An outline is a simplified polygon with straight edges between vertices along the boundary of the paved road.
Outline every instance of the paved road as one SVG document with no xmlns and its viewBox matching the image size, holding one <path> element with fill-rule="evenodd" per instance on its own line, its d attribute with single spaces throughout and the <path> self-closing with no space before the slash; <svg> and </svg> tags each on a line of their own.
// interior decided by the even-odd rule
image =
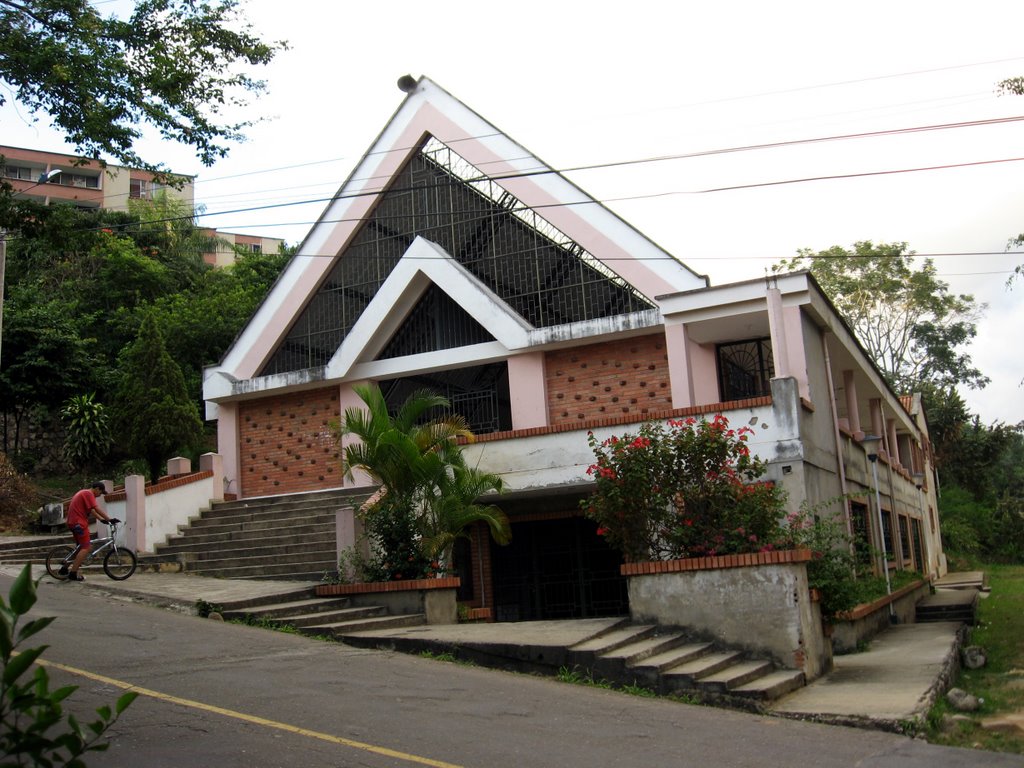
<svg viewBox="0 0 1024 768">
<path fill-rule="evenodd" d="M 892 734 L 755 716 L 563 684 L 551 679 L 510 674 L 395 654 L 359 650 L 281 633 L 200 619 L 131 602 L 71 584 L 43 581 L 36 613 L 59 617 L 40 637 L 51 646 L 45 655 L 55 680 L 81 684 L 70 706 L 83 718 L 98 705 L 112 702 L 126 683 L 146 690 L 115 728 L 111 750 L 90 759 L 90 766 L 261 768 L 265 766 L 457 766 L 491 768 L 660 765 L 669 766 L 771 766 L 953 768 L 1024 765 L 1020 757 L 940 748 Z M 11 578 L 0 576 L 0 587 L 6 595 Z"/>
</svg>

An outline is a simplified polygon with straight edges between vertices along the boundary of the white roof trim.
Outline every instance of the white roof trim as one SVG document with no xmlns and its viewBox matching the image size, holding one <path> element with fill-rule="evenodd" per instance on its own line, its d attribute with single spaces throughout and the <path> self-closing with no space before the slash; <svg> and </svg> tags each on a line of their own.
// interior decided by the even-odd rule
<svg viewBox="0 0 1024 768">
<path fill-rule="evenodd" d="M 439 246 L 418 236 L 409 247 L 350 331 L 326 367 L 327 379 L 347 377 L 356 363 L 372 361 L 403 323 L 419 299 L 432 283 L 441 289 L 489 332 L 507 351 L 528 347 L 531 327 L 498 297 Z"/>
</svg>

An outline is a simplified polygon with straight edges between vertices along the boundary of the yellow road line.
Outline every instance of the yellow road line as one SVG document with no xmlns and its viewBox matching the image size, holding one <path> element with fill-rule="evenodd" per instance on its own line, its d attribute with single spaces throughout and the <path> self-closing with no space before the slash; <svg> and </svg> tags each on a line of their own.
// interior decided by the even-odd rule
<svg viewBox="0 0 1024 768">
<path fill-rule="evenodd" d="M 51 661 L 38 659 L 36 663 L 76 675 L 162 701 L 229 717 L 247 722 L 360 750 L 435 768 L 464 768 L 459 765 L 415 755 L 375 745 L 339 737 L 244 713 L 139 687 L 129 683 Z"/>
</svg>

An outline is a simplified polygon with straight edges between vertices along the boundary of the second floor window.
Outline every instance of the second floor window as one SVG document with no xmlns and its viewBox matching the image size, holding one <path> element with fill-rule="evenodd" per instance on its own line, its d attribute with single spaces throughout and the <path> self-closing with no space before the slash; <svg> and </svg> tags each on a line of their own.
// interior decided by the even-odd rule
<svg viewBox="0 0 1024 768">
<path fill-rule="evenodd" d="M 770 339 L 763 338 L 718 345 L 717 356 L 720 396 L 722 402 L 770 395 L 770 380 L 774 374 L 772 351 Z"/>
</svg>

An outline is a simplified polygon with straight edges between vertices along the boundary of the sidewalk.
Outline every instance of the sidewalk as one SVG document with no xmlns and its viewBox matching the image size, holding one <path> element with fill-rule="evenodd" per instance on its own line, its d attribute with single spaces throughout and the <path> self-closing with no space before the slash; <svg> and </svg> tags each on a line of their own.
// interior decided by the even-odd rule
<svg viewBox="0 0 1024 768">
<path fill-rule="evenodd" d="M 957 662 L 959 622 L 897 625 L 878 635 L 864 652 L 836 657 L 833 672 L 773 703 L 771 711 L 781 716 L 894 730 L 904 722 L 922 719 L 936 698 L 942 694 Z M 87 580 L 84 584 L 59 583 L 46 576 L 42 566 L 35 566 L 34 576 L 43 576 L 40 589 L 82 589 L 192 614 L 198 601 L 244 608 L 245 601 L 306 591 L 316 584 L 309 582 L 218 579 L 179 573 L 137 573 L 123 583 L 110 580 L 99 571 L 86 572 Z M 588 639 L 615 619 L 576 620 L 483 624 L 428 625 L 374 631 L 371 635 L 383 639 L 407 639 L 500 646 L 515 645 L 569 646 Z M 0 575 L 15 576 L 21 567 L 7 564 L 0 566 Z"/>
</svg>

